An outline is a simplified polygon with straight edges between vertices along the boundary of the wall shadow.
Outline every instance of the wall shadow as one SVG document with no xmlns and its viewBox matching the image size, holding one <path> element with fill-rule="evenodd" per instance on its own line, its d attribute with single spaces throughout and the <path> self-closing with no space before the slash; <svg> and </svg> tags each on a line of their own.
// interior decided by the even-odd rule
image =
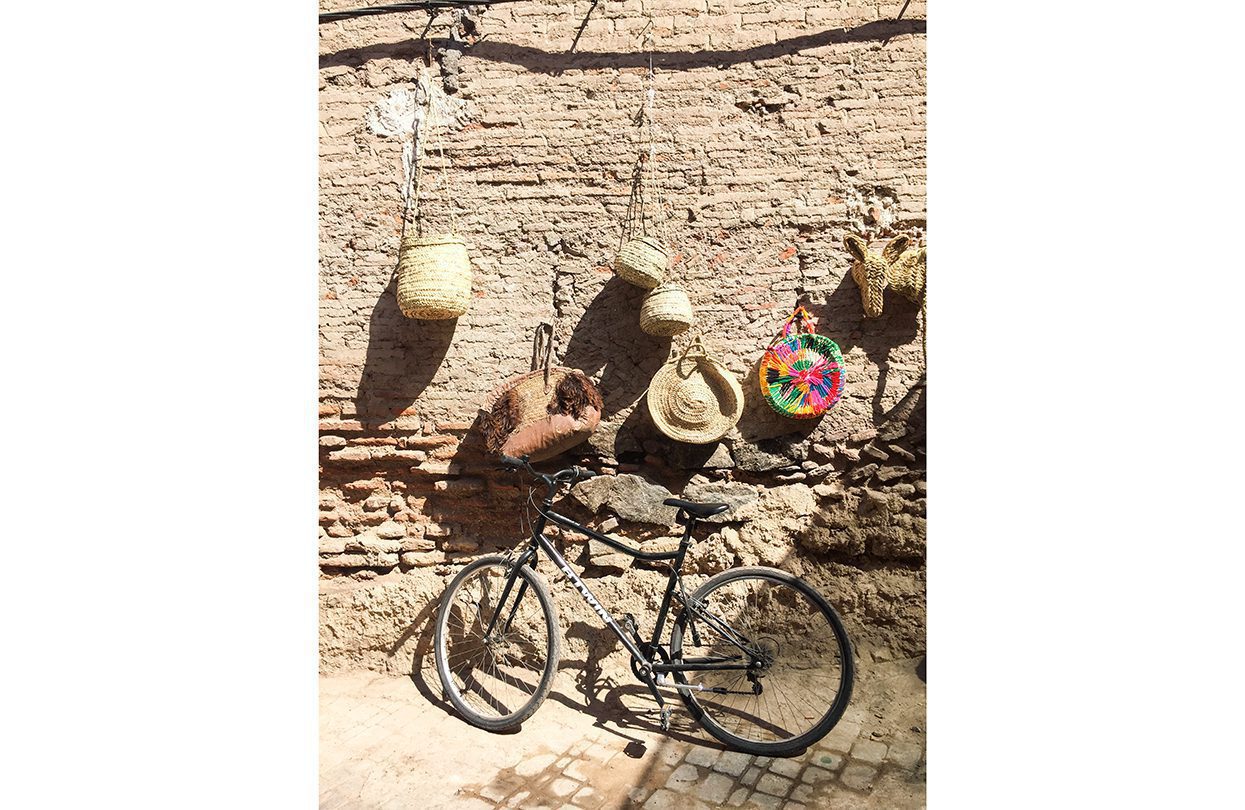
<svg viewBox="0 0 1245 810">
<path fill-rule="evenodd" d="M 836 29 L 786 38 L 773 43 L 738 49 L 717 49 L 688 52 L 660 51 L 652 53 L 653 65 L 664 70 L 685 70 L 709 67 L 724 68 L 739 64 L 781 58 L 799 51 L 847 43 L 875 41 L 885 43 L 896 37 L 909 34 L 925 35 L 926 19 L 875 20 L 849 29 Z M 517 65 L 530 72 L 557 75 L 568 70 L 647 68 L 650 56 L 645 51 L 552 51 L 485 38 L 465 50 L 465 56 Z M 412 54 L 423 54 L 427 49 L 422 40 L 413 38 L 397 42 L 377 43 L 320 55 L 319 68 L 342 66 L 358 67 L 376 58 L 410 59 Z M 434 39 L 433 43 L 443 43 L 444 39 Z"/>
<path fill-rule="evenodd" d="M 870 363 L 878 367 L 879 375 L 872 401 L 873 416 L 876 424 L 884 419 L 882 403 L 891 369 L 889 355 L 895 349 L 918 341 L 920 330 L 919 322 L 920 306 L 890 291 L 886 294 L 882 316 L 875 319 L 865 317 L 860 298 L 860 290 L 849 272 L 844 274 L 838 285 L 826 295 L 823 303 L 818 304 L 813 296 L 811 309 L 819 321 L 819 333 L 825 334 L 835 340 L 844 355 L 859 345 Z"/>
<path fill-rule="evenodd" d="M 356 414 L 365 428 L 372 429 L 399 416 L 412 405 L 434 377 L 449 349 L 458 320 L 428 321 L 405 318 L 399 309 L 396 296 L 396 275 L 380 295 L 369 318 L 369 339 L 365 363 L 355 398 Z"/>
<path fill-rule="evenodd" d="M 562 353 L 561 364 L 578 369 L 592 377 L 599 375 L 598 389 L 604 400 L 602 423 L 632 406 L 645 392 L 652 377 L 668 358 L 670 351 L 670 339 L 650 336 L 639 328 L 639 313 L 645 291 L 612 275 L 587 307 L 577 322 Z M 634 428 L 638 423 L 634 413 L 623 424 Z"/>
</svg>

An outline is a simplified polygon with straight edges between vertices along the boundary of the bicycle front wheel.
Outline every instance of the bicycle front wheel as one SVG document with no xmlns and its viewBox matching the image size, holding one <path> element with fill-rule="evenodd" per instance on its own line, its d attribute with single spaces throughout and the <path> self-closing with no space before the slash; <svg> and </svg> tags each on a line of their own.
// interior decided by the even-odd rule
<svg viewBox="0 0 1245 810">
<path fill-rule="evenodd" d="M 511 566 L 507 558 L 496 555 L 480 558 L 462 570 L 448 585 L 437 614 L 434 646 L 436 667 L 447 698 L 469 723 L 494 732 L 516 727 L 534 713 L 551 689 L 560 654 L 560 639 L 553 605 L 543 580 L 526 564 L 519 570 L 509 594 L 501 601 Z"/>
<path fill-rule="evenodd" d="M 675 671 L 676 682 L 704 689 L 678 691 L 694 718 L 717 739 L 735 749 L 756 755 L 781 756 L 796 753 L 825 736 L 841 717 L 849 702 L 854 678 L 854 666 L 850 642 L 839 616 L 824 598 L 803 580 L 775 568 L 752 567 L 729 570 L 713 577 L 688 598 L 695 609 L 685 606 L 671 632 L 671 657 L 676 664 L 696 662 L 725 668 Z M 691 645 L 689 622 L 694 622 L 700 646 Z"/>
</svg>

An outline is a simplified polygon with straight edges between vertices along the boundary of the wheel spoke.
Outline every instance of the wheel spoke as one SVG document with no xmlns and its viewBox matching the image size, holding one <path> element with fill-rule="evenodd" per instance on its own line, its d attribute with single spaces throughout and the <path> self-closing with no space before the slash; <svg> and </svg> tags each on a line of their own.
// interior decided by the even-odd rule
<svg viewBox="0 0 1245 810">
<path fill-rule="evenodd" d="M 755 647 L 770 663 L 753 673 L 760 686 L 760 694 L 753 694 L 754 680 L 741 670 L 687 671 L 685 675 L 701 677 L 706 687 L 725 689 L 725 694 L 705 691 L 691 693 L 688 699 L 701 708 L 706 722 L 742 742 L 781 744 L 800 738 L 819 728 L 843 701 L 838 699 L 850 686 L 843 663 L 845 653 L 831 617 L 820 604 L 785 579 L 755 573 L 721 581 L 699 599 L 699 610 L 715 620 L 697 622 L 703 644 L 694 657 L 737 656 L 739 639 Z M 679 628 L 677 657 L 682 659 L 682 645 L 688 638 Z"/>
<path fill-rule="evenodd" d="M 543 697 L 542 687 L 547 679 L 546 672 L 555 665 L 548 653 L 556 647 L 551 635 L 556 629 L 535 587 L 513 587 L 502 608 L 514 618 L 507 633 L 496 627 L 491 638 L 484 639 L 489 622 L 499 607 L 497 601 L 503 591 L 510 569 L 500 561 L 481 566 L 453 584 L 454 592 L 445 594 L 450 606 L 445 612 L 436 652 L 450 678 L 442 684 L 461 710 L 480 721 L 494 722 L 521 715 Z"/>
</svg>

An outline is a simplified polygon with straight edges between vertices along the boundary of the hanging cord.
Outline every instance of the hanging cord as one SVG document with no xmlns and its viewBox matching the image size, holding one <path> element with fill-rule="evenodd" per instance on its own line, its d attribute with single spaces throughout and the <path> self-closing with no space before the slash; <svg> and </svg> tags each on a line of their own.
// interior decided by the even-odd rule
<svg viewBox="0 0 1245 810">
<path fill-rule="evenodd" d="M 417 77 L 415 83 L 413 120 L 412 125 L 412 138 L 406 163 L 406 181 L 404 190 L 403 229 L 404 236 L 408 222 L 413 222 L 416 228 L 416 236 L 422 236 L 422 224 L 420 199 L 424 159 L 424 144 L 430 101 L 430 94 L 425 86 L 423 77 Z M 411 217 L 412 208 L 414 212 L 413 221 Z"/>
<path fill-rule="evenodd" d="M 422 237 L 424 233 L 424 221 L 422 200 L 423 186 L 423 176 L 428 141 L 438 153 L 442 161 L 437 184 L 440 202 L 448 210 L 451 233 L 457 234 L 457 219 L 449 188 L 452 174 L 449 170 L 449 163 L 445 156 L 444 144 L 438 128 L 433 125 L 434 109 L 430 77 L 426 74 L 415 77 L 415 111 L 413 117 L 413 139 L 407 169 L 407 192 L 404 198 L 403 221 L 403 235 L 412 212 L 417 237 Z M 429 38 L 427 60 L 431 62 L 431 40 Z"/>
<path fill-rule="evenodd" d="M 548 387 L 550 371 L 550 363 L 552 355 L 554 328 L 552 323 L 543 322 L 538 325 L 534 337 L 531 364 L 531 370 L 535 371 L 543 366 L 545 387 Z"/>
<path fill-rule="evenodd" d="M 651 15 L 642 33 L 642 46 L 648 51 L 648 68 L 644 83 L 644 100 L 636 119 L 635 145 L 637 156 L 632 173 L 631 188 L 620 246 L 635 235 L 638 226 L 640 236 L 654 235 L 665 238 L 664 205 L 660 184 L 656 174 L 656 137 L 653 111 L 655 100 L 655 73 L 653 63 L 654 39 L 652 33 L 652 20 Z M 656 205 L 656 214 L 649 209 Z"/>
<path fill-rule="evenodd" d="M 647 139 L 647 157 L 643 160 L 647 168 L 647 176 L 645 180 L 646 192 L 651 192 L 652 202 L 655 206 L 656 214 L 651 219 L 656 235 L 668 241 L 662 186 L 656 164 L 656 130 L 654 116 L 655 99 L 654 40 L 651 15 L 644 31 L 644 45 L 647 51 L 648 60 L 643 117 Z M 644 205 L 641 210 L 642 216 L 646 214 Z"/>
</svg>

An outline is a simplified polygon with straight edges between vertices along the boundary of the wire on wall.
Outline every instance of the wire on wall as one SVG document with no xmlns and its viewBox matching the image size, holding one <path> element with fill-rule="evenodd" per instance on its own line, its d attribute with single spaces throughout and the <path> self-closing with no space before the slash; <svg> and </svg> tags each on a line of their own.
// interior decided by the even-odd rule
<svg viewBox="0 0 1245 810">
<path fill-rule="evenodd" d="M 524 0 L 420 0 L 420 2 L 401 3 L 320 13 L 318 20 L 320 24 L 355 18 L 395 13 L 419 11 L 434 11 L 451 8 L 484 7 L 513 2 L 520 2 Z"/>
</svg>

